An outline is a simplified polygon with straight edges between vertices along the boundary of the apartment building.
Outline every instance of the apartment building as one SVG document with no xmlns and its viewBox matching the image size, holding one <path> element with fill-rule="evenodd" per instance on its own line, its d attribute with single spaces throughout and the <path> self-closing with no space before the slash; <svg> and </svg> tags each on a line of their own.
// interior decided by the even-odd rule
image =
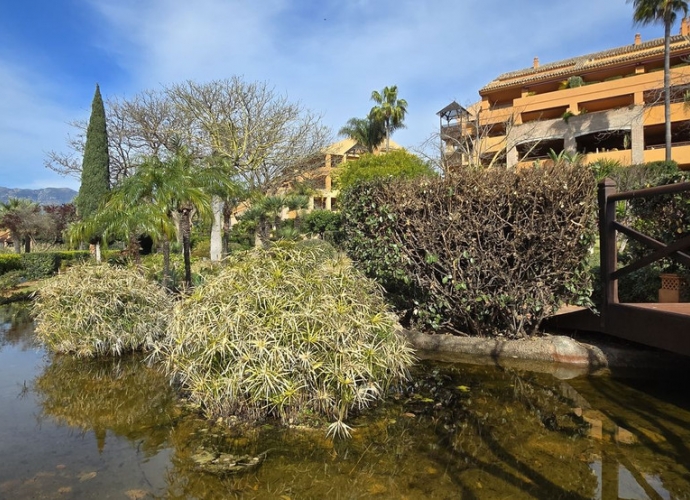
<svg viewBox="0 0 690 500">
<path fill-rule="evenodd" d="M 450 166 L 460 163 L 504 164 L 510 167 L 520 167 L 548 159 L 549 150 L 583 154 L 587 163 L 603 159 L 615 160 L 624 165 L 664 160 L 664 136 L 663 75 L 664 39 L 660 38 L 644 42 L 637 34 L 633 44 L 542 65 L 536 57 L 531 67 L 502 74 L 479 90 L 481 101 L 465 108 L 454 101 L 439 112 L 441 136 L 445 144 L 446 159 Z M 679 34 L 671 37 L 671 77 L 672 157 L 682 168 L 690 169 L 690 107 L 685 96 L 690 96 L 690 50 L 689 23 L 683 18 Z"/>
<path fill-rule="evenodd" d="M 335 168 L 339 165 L 349 161 L 357 161 L 362 154 L 368 153 L 366 148 L 353 139 L 347 138 L 332 144 L 324 149 L 322 159 L 319 166 L 305 174 L 302 180 L 308 182 L 316 192 L 310 197 L 309 209 L 316 209 L 337 210 L 337 204 L 338 190 L 333 190 L 332 176 Z M 402 149 L 400 145 L 390 139 L 390 150 Z M 380 154 L 384 152 L 385 144 L 375 150 L 373 154 Z"/>
</svg>

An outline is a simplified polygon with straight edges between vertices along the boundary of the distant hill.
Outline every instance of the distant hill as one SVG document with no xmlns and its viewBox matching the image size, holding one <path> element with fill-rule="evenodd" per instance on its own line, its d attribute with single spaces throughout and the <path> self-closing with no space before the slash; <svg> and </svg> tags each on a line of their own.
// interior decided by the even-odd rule
<svg viewBox="0 0 690 500">
<path fill-rule="evenodd" d="M 55 188 L 33 189 L 24 189 L 0 187 L 0 202 L 7 202 L 9 198 L 18 198 L 29 199 L 42 205 L 59 205 L 72 202 L 78 193 L 70 188 Z"/>
</svg>

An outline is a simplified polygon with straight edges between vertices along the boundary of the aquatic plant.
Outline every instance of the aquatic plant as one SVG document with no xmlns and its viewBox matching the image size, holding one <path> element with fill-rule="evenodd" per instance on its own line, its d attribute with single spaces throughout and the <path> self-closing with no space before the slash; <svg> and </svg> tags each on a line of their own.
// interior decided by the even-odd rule
<svg viewBox="0 0 690 500">
<path fill-rule="evenodd" d="M 199 405 L 209 417 L 240 415 L 255 419 L 268 416 L 278 417 L 284 422 L 294 422 L 301 412 L 314 412 L 336 420 L 329 428 L 329 434 L 348 435 L 350 429 L 344 422 L 350 410 L 364 408 L 385 395 L 392 385 L 406 378 L 413 359 L 412 351 L 394 332 L 395 318 L 388 310 L 379 286 L 356 271 L 344 255 L 335 254 L 329 244 L 303 246 L 285 242 L 265 250 L 259 249 L 231 255 L 219 275 L 202 286 L 175 308 L 169 335 L 153 353 L 189 393 L 191 401 Z"/>
<path fill-rule="evenodd" d="M 51 351 L 62 353 L 72 353 L 79 357 L 90 357 L 109 354 L 118 355 L 131 351 L 149 350 L 156 341 L 165 334 L 171 313 L 173 300 L 161 287 L 145 278 L 136 269 L 120 268 L 104 265 L 83 265 L 74 267 L 46 281 L 37 296 L 34 307 L 37 337 Z"/>
</svg>

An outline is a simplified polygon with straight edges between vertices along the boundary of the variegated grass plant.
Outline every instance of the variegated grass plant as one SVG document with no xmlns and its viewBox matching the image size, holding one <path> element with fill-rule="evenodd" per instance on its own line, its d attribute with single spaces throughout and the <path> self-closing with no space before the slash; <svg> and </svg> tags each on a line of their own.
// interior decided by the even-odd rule
<svg viewBox="0 0 690 500">
<path fill-rule="evenodd" d="M 38 293 L 34 306 L 37 337 L 49 350 L 60 353 L 72 353 L 79 357 L 91 357 L 103 355 L 120 355 L 126 352 L 149 350 L 165 333 L 172 313 L 173 299 L 158 285 L 146 279 L 135 269 L 114 267 L 104 264 L 76 266 L 46 281 Z"/>
<path fill-rule="evenodd" d="M 352 409 L 360 409 L 385 396 L 391 386 L 407 378 L 414 353 L 394 332 L 396 319 L 388 310 L 379 286 L 359 273 L 345 256 L 334 254 L 332 247 L 283 243 L 266 250 L 254 250 L 232 255 L 217 278 L 209 281 L 176 307 L 168 337 L 155 354 L 188 392 L 192 402 L 199 405 L 209 417 L 240 415 L 254 419 L 273 415 L 286 423 L 292 422 L 304 411 L 316 412 L 334 420 L 327 432 L 334 435 L 348 435 L 350 428 L 344 421 Z"/>
</svg>

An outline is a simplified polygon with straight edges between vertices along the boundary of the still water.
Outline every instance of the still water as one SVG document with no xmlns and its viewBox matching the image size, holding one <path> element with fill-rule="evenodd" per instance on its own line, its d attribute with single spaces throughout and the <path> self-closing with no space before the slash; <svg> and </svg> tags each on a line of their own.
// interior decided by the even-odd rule
<svg viewBox="0 0 690 500">
<path fill-rule="evenodd" d="M 265 425 L 249 431 L 232 430 L 222 423 L 209 424 L 179 404 L 165 378 L 133 356 L 117 361 L 87 361 L 49 355 L 34 343 L 32 322 L 25 307 L 0 307 L 0 499 L 26 499 L 354 499 L 365 498 L 424 499 L 690 499 L 690 380 L 687 373 L 649 376 L 640 372 L 624 378 L 609 375 L 581 376 L 565 380 L 552 375 L 513 368 L 421 361 L 408 388 L 390 401 L 350 421 L 355 428 L 352 439 L 334 442 L 325 438 L 325 430 L 288 429 Z M 236 474 L 218 474 L 201 471 L 195 458 L 202 452 L 266 457 L 259 468 Z"/>
</svg>

